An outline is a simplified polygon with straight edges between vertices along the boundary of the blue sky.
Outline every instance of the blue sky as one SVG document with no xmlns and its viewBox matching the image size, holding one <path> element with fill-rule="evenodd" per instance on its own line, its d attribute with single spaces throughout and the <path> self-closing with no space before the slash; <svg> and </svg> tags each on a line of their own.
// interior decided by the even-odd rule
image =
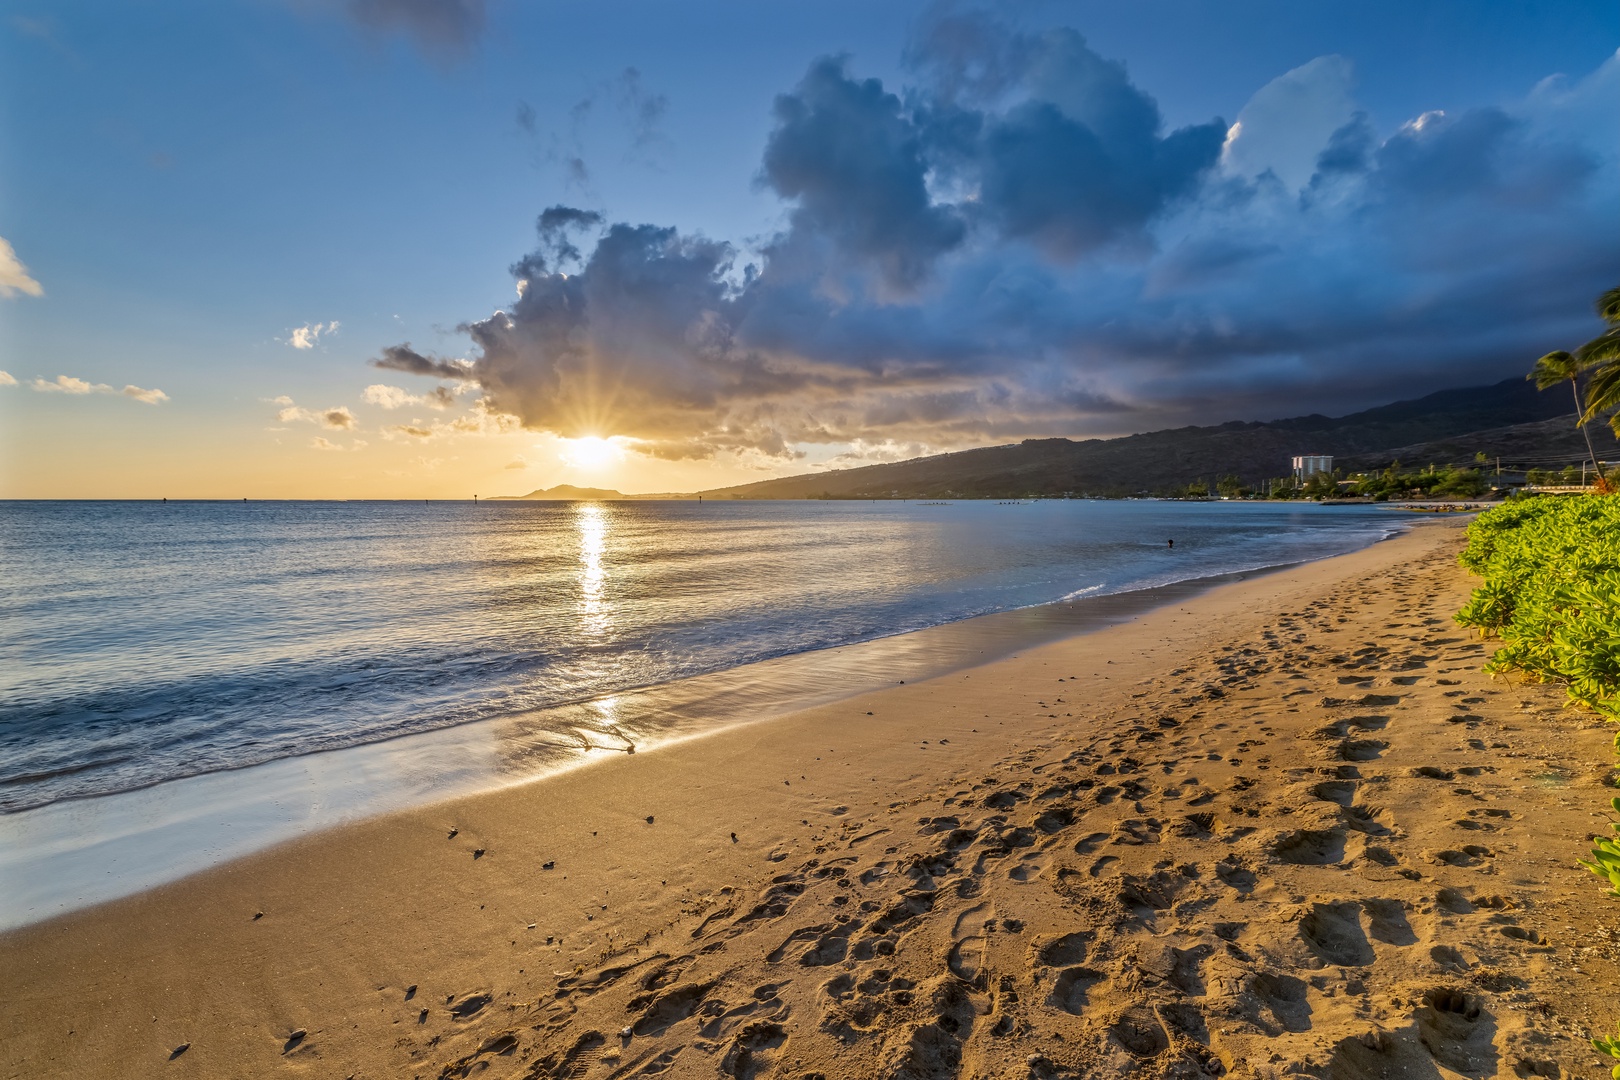
<svg viewBox="0 0 1620 1080">
<path fill-rule="evenodd" d="M 1592 328 L 1589 300 L 1618 277 L 1620 21 L 1612 4 L 1052 3 L 982 9 L 916 4 L 524 4 L 494 0 L 308 0 L 0 4 L 0 232 L 21 264 L 0 307 L 1 495 L 448 495 L 607 480 L 635 490 L 683 490 L 815 467 L 1043 435 L 1116 434 L 1179 423 L 1331 412 L 1504 377 Z M 581 228 L 537 238 L 536 218 L 556 205 L 589 212 Z M 404 345 L 429 367 L 372 366 Z M 525 306 L 510 267 L 533 251 Z"/>
</svg>

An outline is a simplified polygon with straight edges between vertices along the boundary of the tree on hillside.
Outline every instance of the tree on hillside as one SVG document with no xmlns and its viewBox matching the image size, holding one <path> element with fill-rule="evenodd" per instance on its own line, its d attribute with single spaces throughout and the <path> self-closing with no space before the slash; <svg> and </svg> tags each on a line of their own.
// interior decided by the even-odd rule
<svg viewBox="0 0 1620 1080">
<path fill-rule="evenodd" d="M 1601 478 L 1601 472 L 1587 428 L 1588 422 L 1598 414 L 1620 406 L 1620 286 L 1603 293 L 1595 303 L 1596 312 L 1610 324 L 1610 328 L 1572 353 L 1561 350 L 1546 354 L 1537 361 L 1527 378 L 1535 382 L 1538 389 L 1545 390 L 1567 380 L 1571 385 L 1576 407 L 1577 423 L 1585 439 L 1594 472 Z M 1580 390 L 1580 378 L 1587 370 L 1591 372 L 1584 404 Z M 1611 426 L 1620 437 L 1620 412 L 1611 419 Z"/>
</svg>

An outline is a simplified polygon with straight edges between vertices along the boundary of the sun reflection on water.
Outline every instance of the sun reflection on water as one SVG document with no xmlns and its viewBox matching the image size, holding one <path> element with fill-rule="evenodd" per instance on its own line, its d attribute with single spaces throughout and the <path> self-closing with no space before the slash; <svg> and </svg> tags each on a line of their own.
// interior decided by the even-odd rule
<svg viewBox="0 0 1620 1080">
<path fill-rule="evenodd" d="M 601 637 L 609 630 L 610 619 L 609 607 L 604 597 L 607 574 L 603 560 L 609 523 L 607 510 L 600 503 L 583 503 L 576 507 L 576 522 L 580 546 L 580 599 L 578 609 L 581 616 L 581 628 L 587 635 Z"/>
</svg>

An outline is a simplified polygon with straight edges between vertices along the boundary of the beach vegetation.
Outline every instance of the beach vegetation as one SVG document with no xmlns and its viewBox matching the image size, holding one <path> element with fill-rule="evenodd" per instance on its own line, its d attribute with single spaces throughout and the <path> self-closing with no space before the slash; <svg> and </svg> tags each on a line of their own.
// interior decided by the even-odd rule
<svg viewBox="0 0 1620 1080">
<path fill-rule="evenodd" d="M 1455 620 L 1503 642 L 1485 667 L 1493 674 L 1515 671 L 1533 680 L 1562 683 L 1571 702 L 1592 709 L 1612 721 L 1620 721 L 1620 495 L 1543 496 L 1516 500 L 1482 513 L 1468 528 L 1468 543 L 1460 558 L 1462 565 L 1483 579 Z M 1609 885 L 1609 896 L 1620 897 L 1620 822 L 1612 822 L 1612 836 L 1594 838 L 1589 858 L 1579 862 Z M 1598 1050 L 1620 1060 L 1620 1039 L 1593 1039 Z M 1620 814 L 1620 797 L 1609 803 Z M 1612 746 L 1620 754 L 1619 733 Z"/>
<path fill-rule="evenodd" d="M 1610 1037 L 1596 1037 L 1591 1041 L 1595 1049 L 1613 1059 L 1620 1059 L 1620 1026 L 1617 1026 L 1616 1036 Z M 1620 1080 L 1620 1064 L 1616 1064 L 1612 1069 L 1610 1074 L 1613 1080 Z"/>
<path fill-rule="evenodd" d="M 1516 500 L 1483 513 L 1468 527 L 1469 543 L 1460 557 L 1463 565 L 1483 579 L 1456 620 L 1503 642 L 1486 666 L 1491 673 L 1515 671 L 1535 680 L 1562 683 L 1572 701 L 1620 721 L 1620 496 L 1594 495 Z"/>
</svg>

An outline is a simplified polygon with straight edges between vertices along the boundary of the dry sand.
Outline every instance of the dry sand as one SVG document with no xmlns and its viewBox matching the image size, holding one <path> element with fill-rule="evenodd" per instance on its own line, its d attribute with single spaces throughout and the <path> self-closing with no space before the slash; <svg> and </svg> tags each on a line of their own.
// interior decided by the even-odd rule
<svg viewBox="0 0 1620 1080">
<path fill-rule="evenodd" d="M 0 937 L 0 1069 L 6 1077 L 667 1077 L 923 1078 L 1291 1076 L 1353 1077 L 1605 1076 L 1585 1037 L 1620 1018 L 1620 977 L 1610 901 L 1576 861 L 1606 808 L 1609 731 L 1561 705 L 1556 689 L 1491 681 L 1479 672 L 1487 648 L 1450 621 L 1470 584 L 1453 560 L 1462 538 L 1455 523 L 1434 522 L 1369 550 L 1219 589 L 1120 626 L 969 671 L 583 768 L 567 775 L 320 833 L 162 888 Z"/>
</svg>

